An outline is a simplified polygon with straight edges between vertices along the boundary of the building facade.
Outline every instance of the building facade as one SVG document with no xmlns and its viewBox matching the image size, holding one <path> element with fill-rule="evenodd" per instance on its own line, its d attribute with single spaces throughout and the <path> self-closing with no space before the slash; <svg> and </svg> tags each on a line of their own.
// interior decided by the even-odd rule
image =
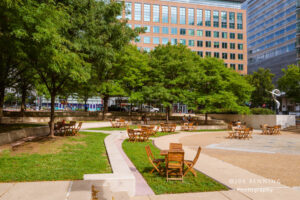
<svg viewBox="0 0 300 200">
<path fill-rule="evenodd" d="M 247 74 L 247 47 L 246 24 L 246 11 L 241 9 L 242 0 L 225 0 L 221 1 L 211 0 L 189 0 L 183 1 L 177 0 L 173 1 L 147 0 L 135 0 L 129 1 L 125 0 L 125 10 L 122 17 L 128 19 L 128 23 L 132 28 L 139 27 L 146 27 L 146 33 L 141 34 L 139 38 L 134 43 L 140 48 L 146 51 L 150 51 L 160 44 L 168 44 L 166 43 L 176 44 L 180 43 L 185 45 L 202 57 L 208 56 L 220 58 L 224 60 L 225 66 L 230 67 L 234 69 L 241 74 Z"/>
<path fill-rule="evenodd" d="M 275 80 L 282 76 L 282 68 L 286 68 L 288 65 L 297 63 L 296 38 L 297 31 L 296 26 L 297 21 L 296 12 L 296 0 L 247 0 L 241 7 L 247 10 L 247 26 L 248 48 L 248 72 L 257 71 L 259 67 L 268 68 L 275 74 Z"/>
</svg>

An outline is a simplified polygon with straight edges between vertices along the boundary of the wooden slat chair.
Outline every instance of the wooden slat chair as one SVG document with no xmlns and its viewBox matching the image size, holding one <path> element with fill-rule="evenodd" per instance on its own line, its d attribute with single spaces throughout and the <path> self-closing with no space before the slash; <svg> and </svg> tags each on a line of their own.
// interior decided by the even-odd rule
<svg viewBox="0 0 300 200">
<path fill-rule="evenodd" d="M 62 126 L 63 126 L 62 122 L 58 122 L 54 124 L 54 134 L 60 136 L 58 135 L 62 135 Z"/>
<path fill-rule="evenodd" d="M 112 128 L 116 128 L 116 123 L 111 120 L 110 120 Z"/>
<path fill-rule="evenodd" d="M 188 130 L 191 131 L 195 130 L 196 128 L 196 126 L 194 126 L 194 123 L 188 123 Z M 175 128 L 176 130 L 176 127 Z"/>
<path fill-rule="evenodd" d="M 250 131 L 250 129 L 249 128 L 245 128 L 242 132 L 242 134 L 240 139 L 249 139 Z"/>
<path fill-rule="evenodd" d="M 169 146 L 170 151 L 175 150 L 182 150 L 183 148 L 182 149 L 182 144 L 180 143 L 170 143 Z"/>
<path fill-rule="evenodd" d="M 274 125 L 274 130 L 273 134 L 279 135 L 280 133 L 281 125 L 276 125 L 275 127 Z"/>
<path fill-rule="evenodd" d="M 83 122 L 79 122 L 78 126 L 75 128 L 75 126 L 72 130 L 72 135 L 75 136 L 79 135 L 79 132 L 82 126 Z"/>
<path fill-rule="evenodd" d="M 155 157 L 153 155 L 149 145 L 145 146 L 145 147 L 147 155 L 148 158 L 150 163 L 152 164 L 153 168 L 150 172 L 152 174 L 155 170 L 159 173 L 162 174 L 161 165 L 165 160 L 163 159 L 155 159 Z"/>
<path fill-rule="evenodd" d="M 166 165 L 166 169 L 167 181 L 172 180 L 179 180 L 183 181 L 183 175 L 184 157 L 184 152 L 180 152 L 172 151 L 170 150 L 168 153 L 167 161 Z M 169 177 L 170 175 L 173 176 L 177 176 L 175 177 Z"/>
<path fill-rule="evenodd" d="M 176 124 L 170 124 L 170 132 L 175 132 L 176 128 Z"/>
<path fill-rule="evenodd" d="M 250 127 L 249 130 L 249 136 L 247 137 L 252 138 L 254 137 L 252 137 L 253 131 L 253 127 Z"/>
<path fill-rule="evenodd" d="M 229 130 L 227 138 L 231 138 L 229 139 L 234 138 L 235 132 L 233 129 L 233 128 L 232 124 L 228 124 L 228 130 Z"/>
<path fill-rule="evenodd" d="M 153 130 L 153 135 L 155 135 L 158 131 L 159 133 L 160 126 L 158 125 L 157 124 L 156 129 Z"/>
<path fill-rule="evenodd" d="M 142 142 L 147 141 L 148 141 L 150 135 L 149 130 L 150 129 L 144 129 L 142 128 L 141 132 L 140 132 L 138 140 Z"/>
<path fill-rule="evenodd" d="M 260 125 L 261 129 L 262 129 L 262 133 L 261 134 L 265 135 L 269 134 L 268 133 L 267 125 L 268 126 L 267 124 L 262 124 L 264 125 Z"/>
<path fill-rule="evenodd" d="M 134 130 L 129 128 L 127 128 L 127 133 L 129 138 L 128 141 L 132 142 L 136 142 L 138 138 L 137 139 L 137 135 L 136 135 Z"/>
<path fill-rule="evenodd" d="M 181 125 L 181 130 L 183 131 L 187 131 L 188 129 L 188 124 L 190 123 L 183 123 L 182 127 Z"/>
<path fill-rule="evenodd" d="M 201 147 L 199 145 L 195 158 L 194 157 L 193 161 L 189 160 L 184 160 L 184 163 L 187 167 L 186 171 L 184 172 L 184 176 L 189 172 L 190 172 L 196 177 L 197 177 L 197 173 L 196 172 L 193 168 L 197 161 L 199 157 L 201 151 Z"/>
</svg>

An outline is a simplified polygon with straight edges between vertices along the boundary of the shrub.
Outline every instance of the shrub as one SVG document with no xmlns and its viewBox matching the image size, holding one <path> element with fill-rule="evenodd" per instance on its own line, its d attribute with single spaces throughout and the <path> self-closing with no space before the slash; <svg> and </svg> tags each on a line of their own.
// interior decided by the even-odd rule
<svg viewBox="0 0 300 200">
<path fill-rule="evenodd" d="M 276 113 L 272 110 L 267 108 L 252 108 L 251 111 L 252 114 L 256 114 L 261 115 L 265 114 L 266 115 L 271 115 Z"/>
</svg>

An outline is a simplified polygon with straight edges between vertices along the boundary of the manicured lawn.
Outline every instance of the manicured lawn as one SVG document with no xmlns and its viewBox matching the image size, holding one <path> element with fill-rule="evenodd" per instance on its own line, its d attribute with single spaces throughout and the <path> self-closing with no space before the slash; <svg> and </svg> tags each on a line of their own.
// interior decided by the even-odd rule
<svg viewBox="0 0 300 200">
<path fill-rule="evenodd" d="M 45 126 L 45 124 L 0 124 L 0 133 L 4 132 L 13 131 L 11 130 L 16 130 L 24 128 L 32 127 Z"/>
<path fill-rule="evenodd" d="M 159 137 L 167 135 L 170 135 L 180 133 L 178 132 L 158 132 L 154 135 L 149 137 Z"/>
<path fill-rule="evenodd" d="M 6 150 L 0 154 L 0 181 L 3 182 L 24 181 L 69 180 L 78 180 L 83 179 L 83 174 L 104 173 L 110 173 L 111 169 L 107 158 L 104 143 L 104 138 L 108 135 L 101 133 L 93 133 L 83 132 L 80 136 L 72 137 L 59 137 L 52 140 L 42 141 L 24 144 L 28 146 L 20 147 L 23 151 L 17 149 L 16 151 L 12 152 Z M 30 146 L 34 150 L 27 150 Z"/>
<path fill-rule="evenodd" d="M 87 130 L 96 130 L 109 131 L 113 131 L 120 130 L 121 131 L 126 130 L 126 126 L 125 128 L 119 128 L 105 127 L 101 127 L 97 128 L 91 128 Z M 136 125 L 130 125 L 130 128 L 135 129 L 139 127 Z"/>
<path fill-rule="evenodd" d="M 185 176 L 183 182 L 179 181 L 171 181 L 167 182 L 165 177 L 161 176 L 157 173 L 150 174 L 152 166 L 148 160 L 145 148 L 146 145 L 150 145 L 152 151 L 155 157 L 159 157 L 159 151 L 152 143 L 152 141 L 140 143 L 139 142 L 133 143 L 126 140 L 123 143 L 123 148 L 125 152 L 130 159 L 155 193 L 156 194 L 176 193 L 197 192 L 215 191 L 224 190 L 228 190 L 227 187 L 217 182 L 203 174 L 198 172 L 197 177 L 194 177 L 190 172 Z"/>
</svg>

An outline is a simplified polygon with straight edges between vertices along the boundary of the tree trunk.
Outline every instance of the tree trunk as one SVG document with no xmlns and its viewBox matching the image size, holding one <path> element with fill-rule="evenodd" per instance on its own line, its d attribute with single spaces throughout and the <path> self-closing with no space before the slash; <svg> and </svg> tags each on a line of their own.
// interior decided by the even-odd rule
<svg viewBox="0 0 300 200">
<path fill-rule="evenodd" d="M 84 108 L 86 113 L 88 111 L 87 104 L 87 99 L 84 99 L 84 105 L 85 107 Z"/>
<path fill-rule="evenodd" d="M 102 117 L 102 121 L 103 120 L 105 119 L 105 115 L 108 111 L 108 104 L 109 96 L 107 95 L 105 95 L 103 99 L 103 105 L 104 103 L 103 107 L 104 106 Z"/>
<path fill-rule="evenodd" d="M 1 86 L 0 89 L 0 118 L 3 117 L 3 112 L 4 100 L 5 92 L 5 88 Z"/>
<path fill-rule="evenodd" d="M 55 92 L 52 92 L 51 95 L 51 107 L 50 122 L 50 137 L 54 137 L 54 123 L 55 115 L 54 117 L 55 111 L 55 99 L 56 95 Z"/>
<path fill-rule="evenodd" d="M 166 121 L 168 124 L 170 112 L 170 107 L 168 105 L 166 108 Z"/>
<path fill-rule="evenodd" d="M 209 124 L 208 123 L 208 115 L 209 114 L 205 113 L 205 125 Z"/>
<path fill-rule="evenodd" d="M 23 88 L 22 90 L 21 105 L 21 116 L 24 116 L 25 115 L 26 105 L 26 91 L 27 93 L 26 89 Z"/>
</svg>

